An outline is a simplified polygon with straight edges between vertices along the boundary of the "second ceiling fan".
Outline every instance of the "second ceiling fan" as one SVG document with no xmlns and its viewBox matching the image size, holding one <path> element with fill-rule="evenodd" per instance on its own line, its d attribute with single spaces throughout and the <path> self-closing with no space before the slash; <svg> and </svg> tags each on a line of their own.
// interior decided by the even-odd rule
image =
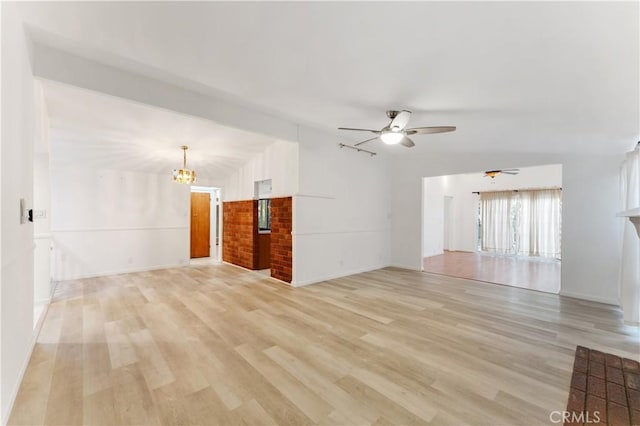
<svg viewBox="0 0 640 426">
<path fill-rule="evenodd" d="M 389 124 L 380 130 L 340 127 L 339 130 L 360 131 L 369 132 L 377 135 L 373 138 L 365 140 L 355 144 L 354 146 L 358 146 L 375 140 L 379 138 L 386 144 L 392 145 L 399 144 L 410 148 L 416 145 L 408 136 L 449 132 L 456 131 L 456 126 L 436 126 L 424 127 L 406 128 L 411 115 L 411 111 L 405 110 L 400 111 L 394 110 L 390 110 L 385 113 L 391 120 Z"/>
<path fill-rule="evenodd" d="M 519 169 L 500 169 L 502 170 L 497 170 L 485 171 L 484 173 L 484 177 L 489 177 L 493 179 L 499 174 L 503 174 L 516 175 L 519 173 Z"/>
</svg>

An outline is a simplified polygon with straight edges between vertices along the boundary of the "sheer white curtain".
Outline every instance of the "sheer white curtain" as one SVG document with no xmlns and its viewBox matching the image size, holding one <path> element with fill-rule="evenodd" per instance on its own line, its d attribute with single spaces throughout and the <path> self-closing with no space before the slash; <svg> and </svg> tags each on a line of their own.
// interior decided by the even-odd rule
<svg viewBox="0 0 640 426">
<path fill-rule="evenodd" d="M 480 193 L 481 217 L 482 231 L 481 240 L 481 250 L 486 251 L 503 254 L 510 254 L 514 253 L 514 241 L 512 221 L 513 191 L 500 191 L 498 192 L 488 192 Z"/>
<path fill-rule="evenodd" d="M 620 278 L 620 288 L 621 304 L 626 322 L 638 324 L 640 320 L 640 240 L 633 225 L 625 219 L 624 226 L 621 269 Z M 640 145 L 627 154 L 622 170 L 621 180 L 623 204 L 623 210 L 631 210 L 640 207 Z"/>
<path fill-rule="evenodd" d="M 527 190 L 518 192 L 517 239 L 517 253 L 523 255 L 561 258 L 561 189 L 543 189 L 541 190 Z"/>
</svg>

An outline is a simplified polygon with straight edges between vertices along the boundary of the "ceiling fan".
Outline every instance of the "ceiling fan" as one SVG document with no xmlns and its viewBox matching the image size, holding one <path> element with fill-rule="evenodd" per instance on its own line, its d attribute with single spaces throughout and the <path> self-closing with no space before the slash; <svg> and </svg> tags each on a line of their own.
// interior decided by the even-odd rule
<svg viewBox="0 0 640 426">
<path fill-rule="evenodd" d="M 411 111 L 405 110 L 400 111 L 390 110 L 386 112 L 387 117 L 391 120 L 389 124 L 380 130 L 340 127 L 339 130 L 359 131 L 370 132 L 377 135 L 373 138 L 357 143 L 353 146 L 358 146 L 375 140 L 379 138 L 386 144 L 393 145 L 399 144 L 410 148 L 416 145 L 408 136 L 416 135 L 451 132 L 456 130 L 456 126 L 440 126 L 424 127 L 406 128 L 411 115 Z"/>
<path fill-rule="evenodd" d="M 484 177 L 489 177 L 493 179 L 499 174 L 501 173 L 503 174 L 516 175 L 519 173 L 519 169 L 503 169 L 501 170 L 497 170 L 485 171 L 484 173 Z"/>
</svg>

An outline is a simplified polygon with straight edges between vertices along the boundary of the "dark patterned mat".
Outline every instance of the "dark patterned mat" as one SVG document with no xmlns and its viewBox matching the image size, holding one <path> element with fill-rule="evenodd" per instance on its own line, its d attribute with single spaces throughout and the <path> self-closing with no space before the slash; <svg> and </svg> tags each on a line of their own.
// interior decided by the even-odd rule
<svg viewBox="0 0 640 426">
<path fill-rule="evenodd" d="M 576 351 L 570 390 L 565 421 L 564 425 L 587 425 L 591 424 L 635 426 L 640 426 L 640 364 L 636 361 L 620 357 L 584 347 L 578 346 Z"/>
</svg>

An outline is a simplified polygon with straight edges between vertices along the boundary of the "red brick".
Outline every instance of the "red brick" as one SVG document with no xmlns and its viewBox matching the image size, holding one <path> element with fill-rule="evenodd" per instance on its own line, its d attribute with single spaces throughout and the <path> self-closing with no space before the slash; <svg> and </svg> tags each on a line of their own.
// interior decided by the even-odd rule
<svg viewBox="0 0 640 426">
<path fill-rule="evenodd" d="M 624 373 L 626 385 L 629 388 L 637 390 L 640 390 L 640 374 L 625 371 Z"/>
<path fill-rule="evenodd" d="M 569 415 L 567 419 L 563 424 L 565 426 L 584 426 L 585 423 L 583 423 L 582 419 L 584 419 L 585 415 L 583 411 L 573 411 L 569 410 Z"/>
<path fill-rule="evenodd" d="M 629 359 L 624 358 L 622 359 L 623 369 L 626 371 L 635 372 L 640 373 L 640 364 L 636 361 Z"/>
<path fill-rule="evenodd" d="M 595 419 L 597 415 L 603 424 L 607 418 L 607 413 L 606 402 L 604 399 L 596 397 L 592 395 L 588 395 L 586 399 L 586 403 L 585 410 L 587 412 L 590 419 Z"/>
<path fill-rule="evenodd" d="M 606 354 L 605 358 L 606 360 L 606 364 L 613 367 L 618 368 L 622 368 L 621 364 L 621 360 L 620 357 L 610 354 Z"/>
<path fill-rule="evenodd" d="M 571 383 L 571 388 L 574 388 L 582 391 L 586 391 L 587 389 L 587 376 L 583 373 L 578 372 L 574 371 L 572 376 Z"/>
<path fill-rule="evenodd" d="M 587 386 L 587 393 L 593 395 L 597 396 L 601 398 L 606 399 L 606 394 L 605 381 L 593 376 L 589 376 Z M 576 374 L 581 374 L 579 373 L 573 373 Z M 572 383 L 573 385 L 573 380 Z"/>
<path fill-rule="evenodd" d="M 604 363 L 605 361 L 605 354 L 599 351 L 595 350 L 591 350 L 590 353 L 590 360 L 591 362 L 595 362 Z"/>
<path fill-rule="evenodd" d="M 567 411 L 574 411 L 579 412 L 584 411 L 585 407 L 585 392 L 572 388 L 570 391 L 568 400 L 567 405 Z"/>
<path fill-rule="evenodd" d="M 286 282 L 291 282 L 292 278 L 292 237 L 291 233 L 292 227 L 292 197 L 284 197 L 282 198 L 274 198 L 271 202 L 272 221 L 271 240 L 271 276 Z"/>
<path fill-rule="evenodd" d="M 575 358 L 574 366 L 574 370 L 577 371 L 581 372 L 586 374 L 588 371 L 588 359 L 579 357 Z"/>
<path fill-rule="evenodd" d="M 255 269 L 257 265 L 257 200 L 247 200 L 245 201 L 227 202 L 223 203 L 223 260 L 249 269 Z"/>
<path fill-rule="evenodd" d="M 606 370 L 606 375 L 607 375 L 606 379 L 607 381 L 616 383 L 624 386 L 624 380 L 622 370 L 607 365 Z"/>
<path fill-rule="evenodd" d="M 627 389 L 627 393 L 628 401 L 629 405 L 632 410 L 639 410 L 640 412 L 640 391 L 639 391 L 632 389 Z"/>
<path fill-rule="evenodd" d="M 589 365 L 589 374 L 590 376 L 594 376 L 603 379 L 605 379 L 605 365 L 601 363 L 595 362 L 591 362 Z"/>
<path fill-rule="evenodd" d="M 613 402 L 609 402 L 607 409 L 608 413 L 608 422 L 610 426 L 630 426 L 629 412 L 628 408 L 620 405 Z"/>
<path fill-rule="evenodd" d="M 614 383 L 608 381 L 607 386 L 607 396 L 609 401 L 615 402 L 621 405 L 627 406 L 627 398 L 626 393 L 624 387 Z"/>
</svg>

